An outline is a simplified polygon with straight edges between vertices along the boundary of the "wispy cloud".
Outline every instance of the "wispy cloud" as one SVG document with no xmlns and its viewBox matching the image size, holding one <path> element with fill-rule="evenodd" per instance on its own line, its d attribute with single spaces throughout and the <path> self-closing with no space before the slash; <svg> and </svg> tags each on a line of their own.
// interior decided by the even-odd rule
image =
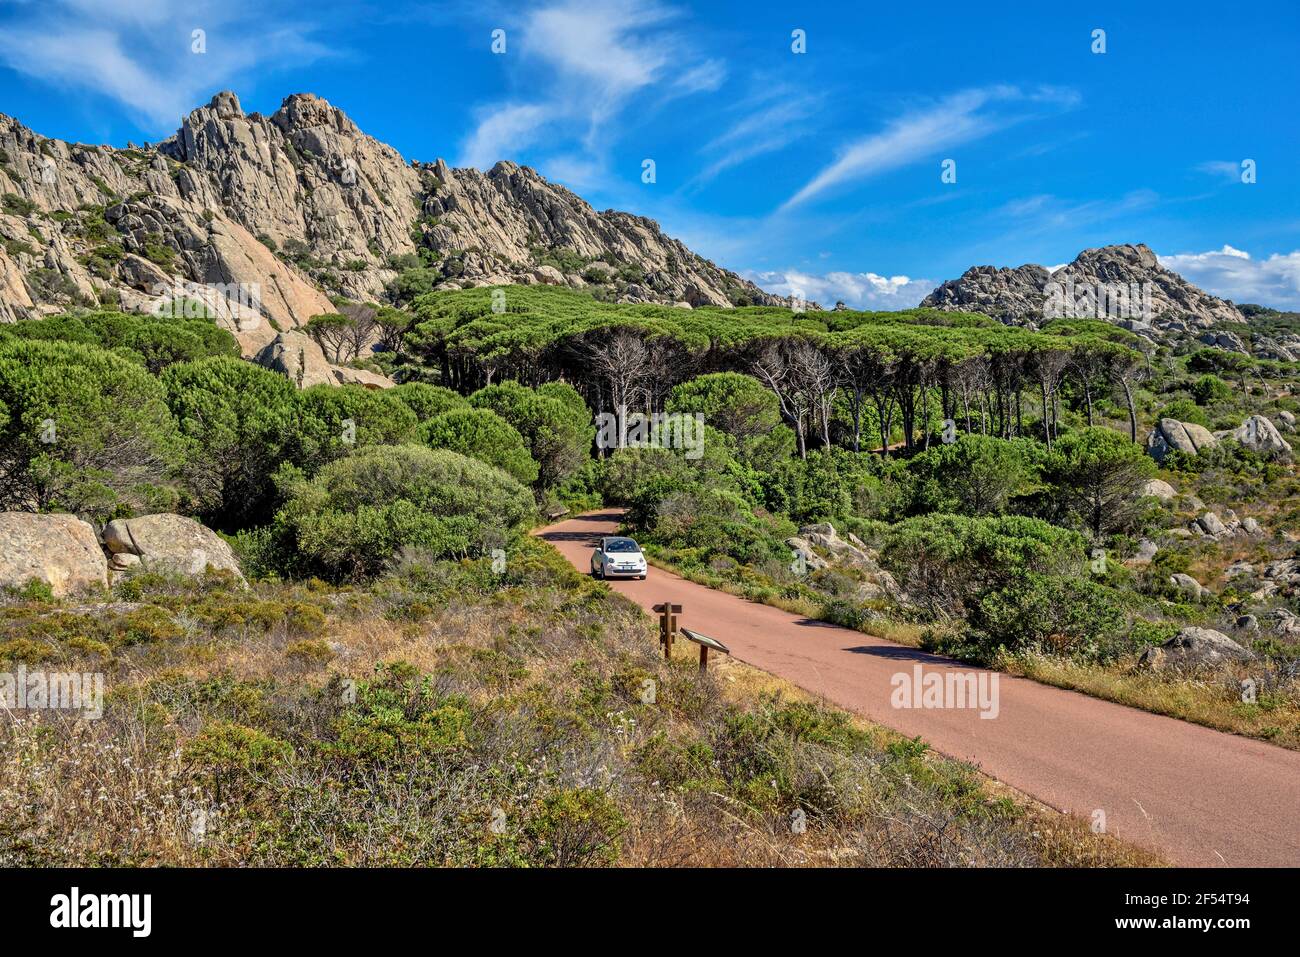
<svg viewBox="0 0 1300 957">
<path fill-rule="evenodd" d="M 543 104 L 502 104 L 484 112 L 478 124 L 464 145 L 461 160 L 462 165 L 487 168 L 509 153 L 529 147 L 539 138 L 546 123 L 555 118 L 553 111 Z"/>
<path fill-rule="evenodd" d="M 1194 168 L 1197 172 L 1233 182 L 1239 181 L 1242 173 L 1241 166 L 1238 161 L 1222 160 L 1208 161 L 1199 164 Z"/>
<path fill-rule="evenodd" d="M 1016 220 L 1016 231 L 1022 234 L 1079 229 L 1125 215 L 1129 215 L 1153 208 L 1160 202 L 1160 196 L 1150 189 L 1136 189 L 1116 198 L 1079 201 L 1068 200 L 1049 194 L 1040 194 L 1009 201 L 994 211 L 994 216 Z"/>
<path fill-rule="evenodd" d="M 941 151 L 982 138 L 1029 117 L 1026 107 L 1036 103 L 1064 109 L 1077 103 L 1079 98 L 1073 91 L 1045 87 L 1028 93 L 1014 86 L 1000 85 L 963 91 L 909 112 L 889 122 L 883 130 L 852 142 L 841 148 L 838 157 L 818 173 L 781 206 L 783 211 L 805 203 L 833 188 L 938 155 Z"/>
<path fill-rule="evenodd" d="M 886 277 L 872 272 L 849 272 L 839 271 L 817 274 L 792 270 L 750 271 L 744 275 L 765 290 L 778 295 L 795 297 L 817 302 L 826 309 L 841 301 L 853 308 L 891 310 L 913 308 L 938 285 L 931 280 L 900 275 Z"/>
<path fill-rule="evenodd" d="M 819 94 L 805 92 L 787 85 L 771 85 L 765 83 L 760 93 L 739 103 L 734 112 L 741 113 L 723 132 L 700 148 L 699 153 L 708 160 L 708 165 L 689 182 L 689 187 L 698 187 L 717 177 L 721 173 L 757 157 L 780 150 L 810 133 L 824 98 Z"/>
<path fill-rule="evenodd" d="M 1225 244 L 1221 249 L 1205 252 L 1157 256 L 1161 264 L 1215 295 L 1241 303 L 1256 303 L 1281 309 L 1300 311 L 1300 251 L 1283 254 L 1273 254 L 1264 259 L 1255 259 L 1247 252 Z"/>
<path fill-rule="evenodd" d="M 330 49 L 310 38 L 313 28 L 295 10 L 279 0 L 228 0 L 182 4 L 171 0 L 45 0 L 39 3 L 11 3 L 0 38 L 0 63 L 39 80 L 107 97 L 124 105 L 145 125 L 160 132 L 171 132 L 180 118 L 212 92 L 254 71 L 290 63 L 300 66 L 331 54 Z M 194 52 L 194 30 L 204 30 L 205 52 Z"/>
<path fill-rule="evenodd" d="M 601 157 L 618 137 L 615 121 L 635 104 L 645 108 L 684 96 L 717 89 L 726 77 L 725 64 L 696 50 L 687 31 L 680 27 L 681 13 L 651 0 L 559 0 L 528 11 L 507 31 L 509 56 L 518 56 L 532 93 L 482 108 L 476 129 L 465 139 L 459 163 L 482 168 L 536 144 L 543 131 L 554 135 L 569 153 L 562 166 L 595 175 Z M 583 155 L 571 155 L 575 146 Z"/>
</svg>

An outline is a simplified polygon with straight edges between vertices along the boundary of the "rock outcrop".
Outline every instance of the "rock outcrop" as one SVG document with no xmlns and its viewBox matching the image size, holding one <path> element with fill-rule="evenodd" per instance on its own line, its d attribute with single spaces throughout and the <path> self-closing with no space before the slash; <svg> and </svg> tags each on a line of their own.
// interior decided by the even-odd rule
<svg viewBox="0 0 1300 957">
<path fill-rule="evenodd" d="M 1033 263 L 1013 268 L 977 266 L 937 287 L 920 305 L 943 309 L 982 312 L 1008 324 L 1035 328 L 1049 318 L 1104 318 L 1137 332 L 1150 335 L 1245 322 L 1245 316 L 1231 303 L 1208 294 L 1159 264 L 1154 251 L 1142 244 L 1085 249 L 1073 262 L 1053 272 Z"/>
<path fill-rule="evenodd" d="M 136 565 L 151 571 L 197 575 L 203 574 L 210 569 L 232 573 L 240 582 L 244 581 L 238 562 L 230 546 L 215 533 L 192 519 L 169 513 L 160 513 L 135 518 L 113 520 L 106 526 L 103 535 L 104 544 L 112 556 L 113 571 L 124 571 Z"/>
<path fill-rule="evenodd" d="M 1157 462 L 1162 461 L 1172 451 L 1179 451 L 1193 456 L 1202 450 L 1217 445 L 1218 439 L 1206 428 L 1194 423 L 1189 423 L 1163 417 L 1148 435 L 1146 442 L 1146 450 Z"/>
<path fill-rule="evenodd" d="M 1235 430 L 1215 434 L 1217 439 L 1231 439 L 1258 453 L 1269 457 L 1290 460 L 1293 455 L 1292 447 L 1269 418 L 1256 414 L 1249 417 Z"/>
<path fill-rule="evenodd" d="M 1009 325 L 1035 325 L 1042 320 L 1047 297 L 1046 288 L 1052 276 L 1048 269 L 1035 263 L 1016 267 L 973 266 L 957 279 L 944 282 L 922 301 L 921 306 L 982 313 Z"/>
<path fill-rule="evenodd" d="M 1139 665 L 1159 670 L 1192 671 L 1219 668 L 1234 662 L 1246 662 L 1254 660 L 1257 656 L 1221 632 L 1211 629 L 1188 626 L 1163 644 L 1145 650 L 1139 658 Z"/>
<path fill-rule="evenodd" d="M 1177 492 L 1169 483 L 1159 479 L 1152 479 L 1145 482 L 1139 490 L 1139 496 L 1146 497 L 1154 497 L 1162 501 L 1168 501 L 1176 497 Z"/>
<path fill-rule="evenodd" d="M 0 322 L 35 317 L 73 306 L 107 302 L 142 311 L 174 298 L 170 287 L 203 286 L 186 294 L 206 300 L 239 298 L 242 316 L 217 303 L 214 309 L 252 357 L 280 333 L 304 324 L 314 315 L 334 311 L 329 297 L 378 302 L 400 269 L 425 265 L 443 289 L 506 283 L 544 283 L 600 287 L 610 299 L 694 305 L 777 304 L 780 300 L 669 238 L 649 219 L 617 211 L 597 212 L 583 200 L 528 168 L 502 161 L 488 171 L 407 162 L 397 151 L 362 132 L 344 113 L 313 94 L 294 94 L 272 115 L 246 114 L 235 94 L 224 91 L 186 117 L 177 133 L 158 144 L 122 149 L 66 143 L 38 135 L 11 117 L 0 118 Z"/>
<path fill-rule="evenodd" d="M 0 517 L 0 588 L 21 589 L 33 581 L 45 583 L 56 598 L 107 587 L 107 564 L 93 527 L 69 514 L 38 514 L 22 512 L 1 512 Z"/>
<path fill-rule="evenodd" d="M 798 535 L 787 539 L 786 543 L 808 571 L 814 572 L 835 567 L 853 570 L 858 580 L 858 597 L 864 600 L 886 600 L 900 604 L 908 604 L 909 600 L 893 576 L 879 565 L 868 546 L 850 532 L 847 540 L 839 535 L 830 523 L 820 523 L 801 528 Z"/>
<path fill-rule="evenodd" d="M 376 373 L 332 364 L 327 360 L 321 347 L 311 336 L 300 332 L 286 332 L 279 334 L 256 354 L 254 361 L 266 368 L 285 375 L 299 388 L 307 388 L 318 385 L 358 384 L 368 388 L 387 388 L 395 385 L 394 381 Z"/>
<path fill-rule="evenodd" d="M 1170 576 L 1170 583 L 1181 592 L 1194 599 L 1200 599 L 1207 596 L 1211 593 L 1193 577 L 1184 573 L 1176 573 Z"/>
</svg>

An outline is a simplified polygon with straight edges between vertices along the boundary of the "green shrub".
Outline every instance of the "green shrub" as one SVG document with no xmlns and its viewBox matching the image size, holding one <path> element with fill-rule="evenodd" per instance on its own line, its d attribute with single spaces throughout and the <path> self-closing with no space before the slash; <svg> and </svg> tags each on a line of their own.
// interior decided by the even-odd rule
<svg viewBox="0 0 1300 957">
<path fill-rule="evenodd" d="M 182 750 L 182 760 L 199 779 L 213 788 L 218 802 L 238 785 L 251 785 L 253 779 L 268 772 L 293 753 L 288 744 L 253 728 L 223 720 L 216 720 L 208 723 Z"/>
<path fill-rule="evenodd" d="M 606 792 L 588 787 L 578 787 L 547 794 L 536 811 L 530 815 L 522 830 L 533 846 L 530 858 L 545 866 L 570 867 L 615 863 L 620 853 L 620 836 L 629 824 L 613 797 Z"/>
<path fill-rule="evenodd" d="M 588 459 L 594 433 L 591 416 L 580 396 L 569 387 L 554 383 L 536 392 L 512 381 L 479 390 L 469 398 L 475 407 L 492 410 L 521 434 L 531 456 L 538 466 L 538 485 L 544 489 L 553 487 L 576 473 Z"/>
<path fill-rule="evenodd" d="M 184 448 L 164 400 L 163 386 L 140 366 L 93 346 L 73 343 L 0 339 L 0 461 L 4 462 L 5 480 L 0 489 L 0 508 L 58 510 L 108 518 L 119 512 L 140 509 L 165 510 L 176 503 L 175 479 Z"/>
<path fill-rule="evenodd" d="M 465 408 L 451 411 L 434 417 L 422 425 L 419 431 L 420 439 L 430 447 L 446 449 L 474 458 L 499 468 L 523 484 L 530 484 L 538 478 L 538 466 L 529 453 L 519 432 L 494 412 L 479 408 Z"/>
<path fill-rule="evenodd" d="M 960 649 L 950 647 L 937 649 L 984 663 L 993 663 L 999 653 L 1030 650 L 1087 661 L 1112 659 L 1117 649 L 1117 642 L 1127 629 L 1122 596 L 1113 589 L 1086 578 L 1063 578 L 1031 573 L 998 590 L 983 595 L 970 611 L 966 639 Z"/>
<path fill-rule="evenodd" d="M 0 200 L 0 205 L 6 213 L 23 218 L 31 216 L 36 210 L 36 205 L 23 197 L 13 193 L 5 193 Z"/>
<path fill-rule="evenodd" d="M 453 390 L 424 383 L 413 382 L 403 384 L 387 390 L 387 394 L 400 400 L 415 413 L 419 422 L 423 423 L 436 416 L 458 409 L 469 408 L 469 401 Z"/>
<path fill-rule="evenodd" d="M 1048 455 L 1043 471 L 1057 519 L 1087 530 L 1094 538 L 1131 529 L 1142 512 L 1143 504 L 1138 492 L 1142 485 L 1156 473 L 1156 465 L 1140 446 L 1118 432 L 1098 427 L 1070 433 L 1061 437 Z"/>
<path fill-rule="evenodd" d="M 498 469 L 450 451 L 408 445 L 370 447 L 324 467 L 314 479 L 291 481 L 286 502 L 275 521 L 302 561 L 330 576 L 359 577 L 378 573 L 403 547 L 424 550 L 431 557 L 462 557 L 480 553 L 492 545 L 492 537 L 518 532 L 534 515 L 533 497 L 521 484 Z"/>
<path fill-rule="evenodd" d="M 1210 423 L 1206 412 L 1192 400 L 1186 399 L 1178 399 L 1164 406 L 1157 417 L 1159 419 L 1167 418 L 1209 427 Z"/>
<path fill-rule="evenodd" d="M 913 457 L 906 465 L 915 481 L 913 509 L 916 513 L 941 512 L 970 515 L 996 515 L 1006 512 L 1014 496 L 1028 492 L 1033 487 L 1043 460 L 1042 445 L 1027 439 L 1008 440 L 964 433 L 951 443 L 937 445 Z"/>
<path fill-rule="evenodd" d="M 329 463 L 369 446 L 401 444 L 415 438 L 417 415 L 398 397 L 354 385 L 342 386 L 319 385 L 298 392 L 295 397 L 294 419 L 286 447 L 288 459 L 310 475 Z"/>
<path fill-rule="evenodd" d="M 1206 374 L 1197 379 L 1192 385 L 1190 390 L 1195 401 L 1198 405 L 1203 406 L 1233 397 L 1233 388 L 1217 376 L 1210 374 Z"/>
<path fill-rule="evenodd" d="M 237 358 L 211 358 L 172 366 L 161 375 L 169 407 L 188 443 L 186 471 L 200 517 L 209 525 L 231 530 L 270 520 L 274 490 L 271 474 L 284 455 L 294 417 L 296 389 L 285 377 Z"/>
<path fill-rule="evenodd" d="M 192 361 L 211 356 L 238 357 L 239 347 L 234 336 L 205 317 L 143 315 L 103 310 L 94 312 L 61 315 L 17 324 L 11 331 L 15 337 L 36 340 L 74 342 L 97 346 L 137 361 L 155 375 L 172 363 Z"/>
<path fill-rule="evenodd" d="M 969 607 L 982 593 L 1007 586 L 1031 573 L 1077 578 L 1083 574 L 1086 541 L 1077 533 L 1037 519 L 1019 516 L 973 518 L 948 515 L 930 515 L 906 520 L 892 527 L 883 539 L 881 559 L 916 603 L 932 613 L 956 614 Z"/>
</svg>

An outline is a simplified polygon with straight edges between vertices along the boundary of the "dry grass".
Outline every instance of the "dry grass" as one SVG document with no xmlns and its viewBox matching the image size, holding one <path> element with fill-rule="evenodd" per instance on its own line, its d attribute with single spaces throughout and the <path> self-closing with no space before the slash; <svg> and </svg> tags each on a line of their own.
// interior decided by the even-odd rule
<svg viewBox="0 0 1300 957">
<path fill-rule="evenodd" d="M 541 544 L 526 546 L 512 581 L 498 582 L 481 566 L 402 570 L 401 577 L 356 591 L 311 584 L 257 586 L 250 595 L 219 586 L 156 582 L 127 595 L 147 626 L 125 631 L 105 611 L 11 602 L 0 610 L 29 643 L 9 646 L 51 668 L 104 671 L 110 690 L 103 719 L 91 722 L 50 713 L 0 717 L 0 864 L 29 865 L 979 866 L 1150 865 L 1158 861 L 1002 790 L 967 766 L 935 756 L 919 744 L 818 703 L 781 680 L 723 657 L 706 677 L 698 675 L 693 648 L 679 645 L 677 660 L 661 660 L 649 621 L 630 603 L 579 576 Z"/>
<path fill-rule="evenodd" d="M 1134 669 L 1132 661 L 1108 666 L 1083 664 L 1045 656 L 1023 655 L 1002 661 L 1002 668 L 1010 673 L 1139 709 L 1188 721 L 1226 732 L 1264 740 L 1290 749 L 1300 749 L 1300 708 L 1291 695 L 1272 693 L 1266 689 L 1259 690 L 1255 704 L 1241 701 L 1239 679 L 1250 677 L 1250 673 L 1176 677 Z"/>
</svg>

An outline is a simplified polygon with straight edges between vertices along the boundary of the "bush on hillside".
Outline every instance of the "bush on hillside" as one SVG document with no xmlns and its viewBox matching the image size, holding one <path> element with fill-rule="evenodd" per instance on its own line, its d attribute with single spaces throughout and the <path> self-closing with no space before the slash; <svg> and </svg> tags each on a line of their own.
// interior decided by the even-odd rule
<svg viewBox="0 0 1300 957">
<path fill-rule="evenodd" d="M 538 466 L 529 453 L 519 432 L 490 410 L 469 407 L 450 411 L 432 418 L 419 428 L 420 439 L 432 448 L 447 449 L 476 459 L 499 468 L 523 484 L 530 484 L 538 478 Z"/>
<path fill-rule="evenodd" d="M 327 464 L 313 479 L 295 479 L 286 490 L 286 504 L 275 517 L 278 530 L 291 542 L 302 563 L 331 577 L 353 579 L 377 574 L 402 548 L 417 549 L 431 558 L 457 558 L 480 554 L 496 541 L 520 531 L 534 515 L 534 501 L 529 491 L 501 470 L 451 451 L 412 445 L 365 447 L 349 457 Z"/>
<path fill-rule="evenodd" d="M 908 519 L 890 528 L 883 537 L 881 560 L 906 592 L 924 609 L 934 615 L 962 614 L 984 593 L 1011 585 L 1030 573 L 1072 579 L 1082 576 L 1086 554 L 1084 538 L 1076 532 L 1033 518 L 1020 516 L 972 517 L 936 514 Z"/>
<path fill-rule="evenodd" d="M 1145 508 L 1139 493 L 1142 485 L 1156 474 L 1157 467 L 1141 446 L 1117 432 L 1103 428 L 1090 428 L 1062 436 L 1047 456 L 1043 471 L 1044 479 L 1049 486 L 1056 518 L 1066 524 L 1082 528 L 1095 538 L 1132 529 Z"/>
<path fill-rule="evenodd" d="M 0 485 L 0 508 L 20 510 L 61 510 L 104 519 L 145 509 L 160 510 L 176 505 L 175 477 L 183 448 L 160 383 L 137 364 L 92 345 L 13 339 L 0 342 L 0 456 L 5 480 Z"/>
<path fill-rule="evenodd" d="M 376 445 L 397 445 L 414 439 L 417 425 L 417 415 L 400 399 L 389 394 L 389 390 L 375 391 L 357 385 L 343 386 L 319 385 L 298 392 L 295 401 L 294 423 L 286 449 L 289 460 L 310 475 L 324 466 L 357 450 Z"/>
<path fill-rule="evenodd" d="M 908 470 L 915 480 L 912 509 L 916 513 L 942 512 L 971 515 L 998 515 L 1008 511 L 1013 497 L 1028 492 L 1035 482 L 1042 459 L 1041 446 L 1028 439 L 1007 440 L 979 435 L 963 434 L 950 444 L 939 444 L 908 461 Z"/>
<path fill-rule="evenodd" d="M 161 374 L 171 412 L 188 443 L 185 468 L 188 486 L 193 490 L 196 510 L 206 524 L 230 531 L 269 520 L 274 487 L 270 477 L 283 457 L 294 419 L 296 389 L 286 377 L 239 359 L 222 357 L 172 365 Z"/>
<path fill-rule="evenodd" d="M 191 361 L 212 356 L 238 356 L 239 348 L 235 337 L 206 316 L 157 316 L 106 310 L 62 315 L 14 324 L 6 330 L 12 337 L 33 340 L 73 342 L 100 347 L 137 362 L 155 374 L 173 363 Z"/>
<path fill-rule="evenodd" d="M 536 392 L 513 381 L 480 389 L 469 398 L 474 407 L 492 410 L 520 433 L 539 469 L 538 486 L 544 489 L 551 488 L 577 473 L 588 459 L 595 433 L 590 412 L 575 390 L 560 383 L 552 383 Z"/>
<path fill-rule="evenodd" d="M 416 415 L 419 422 L 423 423 L 434 417 L 456 409 L 463 409 L 469 406 L 468 400 L 451 389 L 420 382 L 409 382 L 386 390 L 386 394 L 400 400 Z"/>
</svg>

